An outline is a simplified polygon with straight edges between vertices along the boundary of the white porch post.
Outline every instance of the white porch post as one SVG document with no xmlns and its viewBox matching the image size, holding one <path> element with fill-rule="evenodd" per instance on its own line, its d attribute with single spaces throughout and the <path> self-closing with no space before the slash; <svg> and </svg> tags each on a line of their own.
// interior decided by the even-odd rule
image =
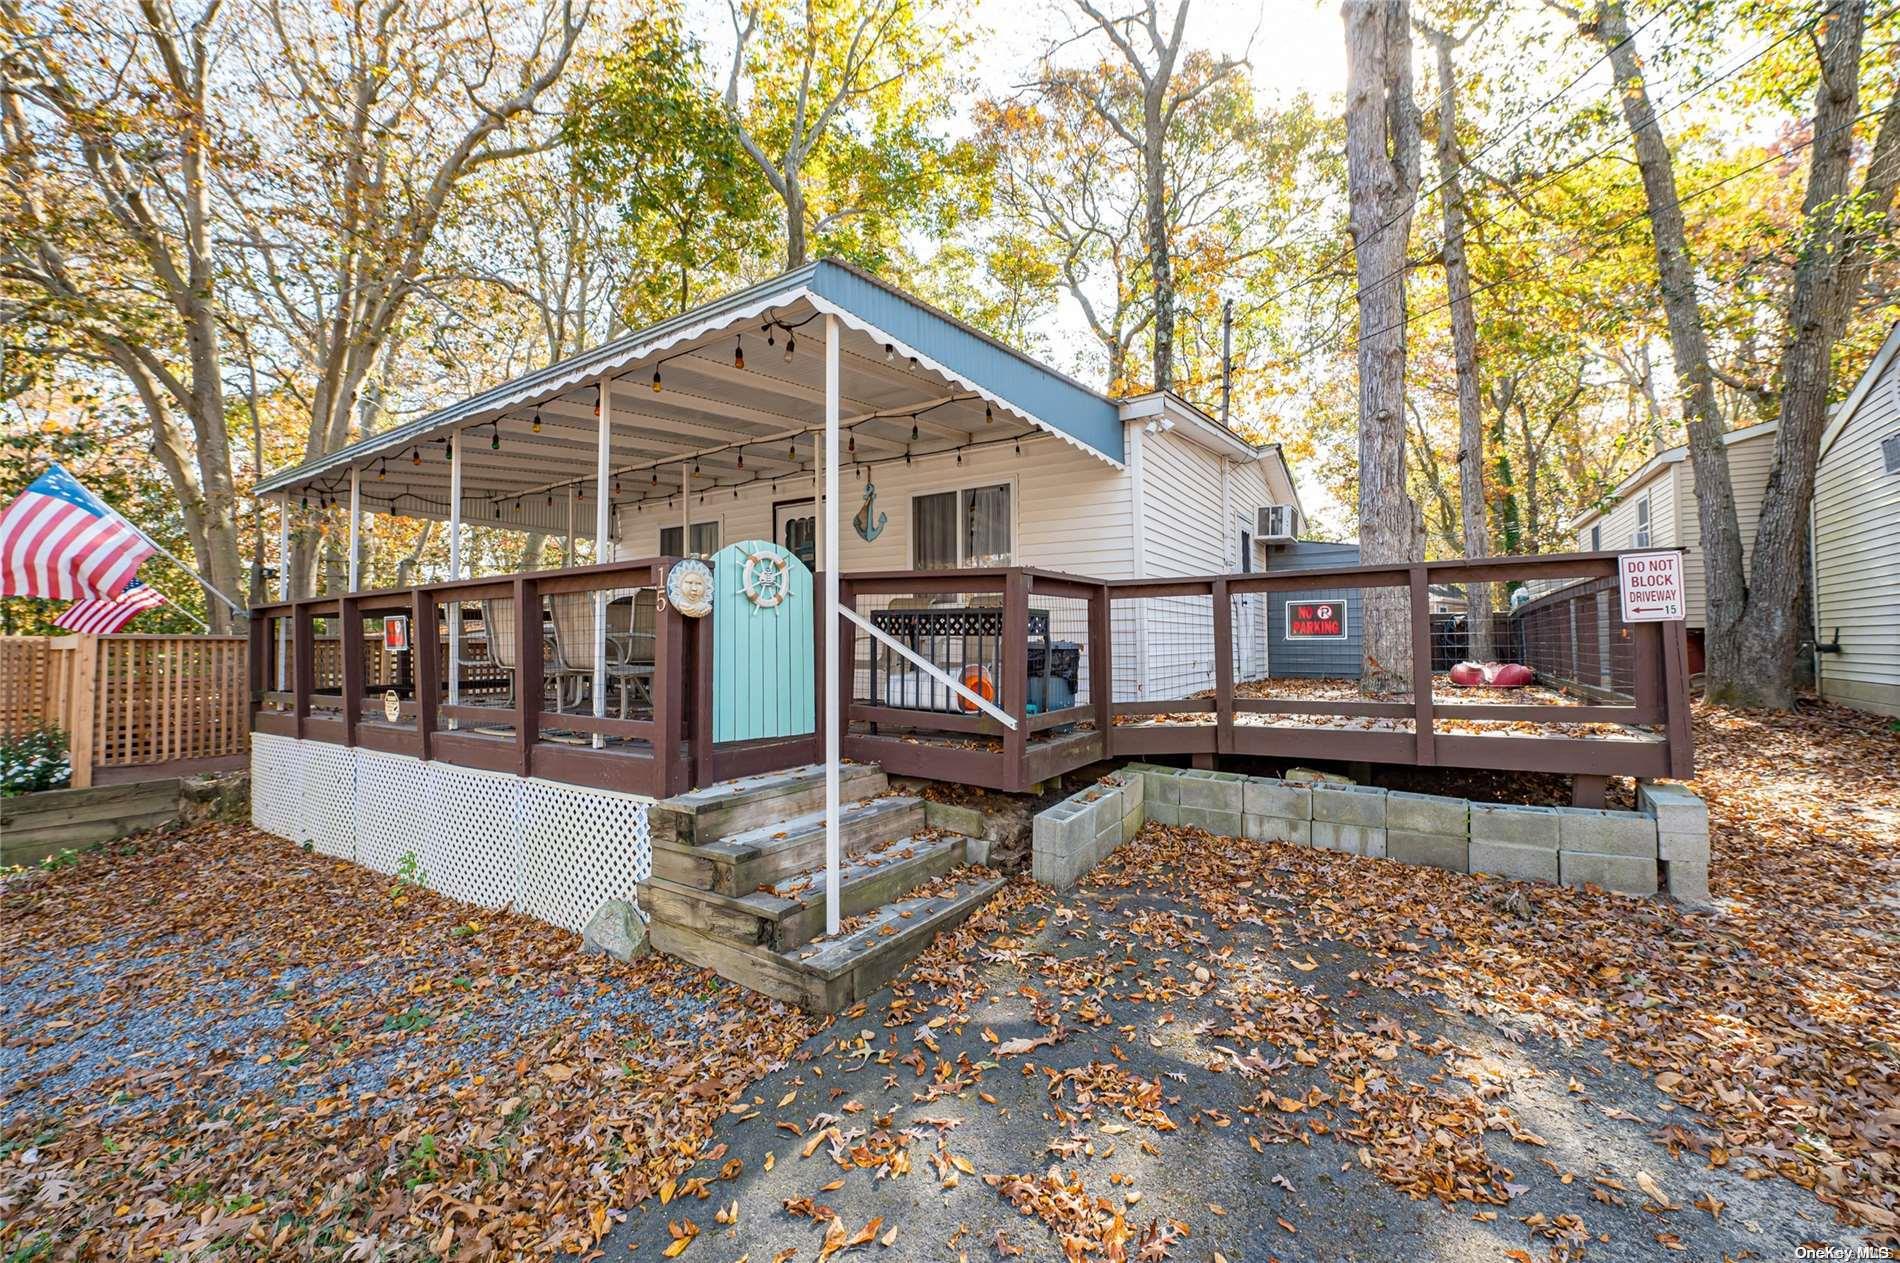
<svg viewBox="0 0 1900 1263">
<path fill-rule="evenodd" d="M 609 493 L 611 474 L 611 408 L 610 379 L 603 379 L 599 387 L 599 421 L 597 434 L 596 479 L 595 565 L 610 561 L 611 501 Z M 594 595 L 595 626 L 594 632 L 593 714 L 598 718 L 606 715 L 606 625 L 607 589 L 598 589 Z M 594 733 L 590 744 L 597 749 L 604 745 L 604 736 Z"/>
<path fill-rule="evenodd" d="M 291 599 L 290 495 L 287 490 L 279 498 L 279 600 L 286 603 Z M 278 621 L 277 672 L 277 691 L 282 692 L 288 689 L 287 665 L 290 619 L 280 617 Z"/>
<path fill-rule="evenodd" d="M 827 935 L 838 935 L 840 927 L 840 813 L 841 711 L 838 638 L 846 634 L 839 615 L 840 601 L 838 542 L 838 509 L 840 378 L 839 324 L 835 315 L 825 315 L 825 411 L 823 512 L 817 516 L 822 523 L 825 626 L 826 630 L 824 651 L 826 772 L 825 779 L 826 828 L 825 873 Z"/>
<path fill-rule="evenodd" d="M 362 515 L 361 492 L 361 469 L 353 465 L 350 470 L 348 551 L 348 571 L 347 590 L 353 593 L 361 589 L 361 535 Z"/>
<path fill-rule="evenodd" d="M 691 553 L 691 517 L 690 508 L 692 467 L 690 462 L 683 462 L 681 468 L 682 475 L 681 492 L 682 509 L 680 554 L 684 556 Z"/>
<path fill-rule="evenodd" d="M 571 568 L 576 564 L 577 558 L 576 488 L 571 484 L 566 488 L 567 512 L 566 565 Z"/>
<path fill-rule="evenodd" d="M 451 433 L 450 440 L 449 576 L 451 582 L 463 579 L 462 507 L 464 446 L 459 433 Z M 460 663 L 462 620 L 462 606 L 458 598 L 448 602 L 448 693 L 450 706 L 460 706 Z M 446 724 L 449 729 L 459 729 L 459 720 L 451 717 Z"/>
</svg>

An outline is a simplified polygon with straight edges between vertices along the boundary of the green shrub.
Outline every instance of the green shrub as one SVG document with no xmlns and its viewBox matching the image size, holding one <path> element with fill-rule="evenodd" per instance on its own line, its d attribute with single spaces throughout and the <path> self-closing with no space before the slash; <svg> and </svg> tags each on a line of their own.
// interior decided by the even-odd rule
<svg viewBox="0 0 1900 1263">
<path fill-rule="evenodd" d="M 71 773 L 66 736 L 56 725 L 44 725 L 0 741 L 0 796 L 8 797 L 69 786 Z"/>
</svg>

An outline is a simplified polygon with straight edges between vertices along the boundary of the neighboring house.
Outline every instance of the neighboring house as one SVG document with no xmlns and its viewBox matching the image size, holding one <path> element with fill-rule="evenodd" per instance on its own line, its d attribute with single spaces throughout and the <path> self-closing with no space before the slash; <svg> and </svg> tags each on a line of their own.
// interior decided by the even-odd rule
<svg viewBox="0 0 1900 1263">
<path fill-rule="evenodd" d="M 1836 408 L 1822 438 L 1810 519 L 1818 689 L 1827 700 L 1883 714 L 1900 715 L 1900 322 L 1896 324 L 1849 396 Z"/>
<path fill-rule="evenodd" d="M 1693 468 L 1686 445 L 1657 454 L 1619 484 L 1606 498 L 1606 507 L 1583 514 L 1570 527 L 1578 551 L 1620 551 L 1681 547 L 1684 551 L 1684 573 L 1691 672 L 1701 672 L 1706 621 L 1706 569 L 1701 550 Z M 1751 556 L 1757 520 L 1773 456 L 1777 423 L 1770 422 L 1728 432 L 1724 436 L 1746 568 Z"/>
<path fill-rule="evenodd" d="M 843 571 L 930 570 L 1021 565 L 1108 579 L 1162 578 L 1263 569 L 1269 545 L 1296 534 L 1304 517 L 1280 446 L 1253 447 L 1211 417 L 1171 393 L 1151 393 L 1115 400 L 1122 440 L 1111 454 L 1081 442 L 1026 436 L 1020 444 L 977 443 L 949 460 L 944 452 L 909 464 L 887 461 L 859 480 L 846 473 L 851 498 L 841 505 L 840 559 Z M 712 491 L 690 504 L 692 545 L 681 550 L 682 513 L 673 506 L 619 511 L 618 556 L 709 554 L 736 540 L 771 538 L 812 563 L 817 543 L 811 478 L 805 476 Z M 1141 617 L 1116 626 L 1117 697 L 1173 699 L 1214 687 L 1213 669 L 1203 649 L 1213 616 L 1206 599 L 1161 597 L 1148 601 Z M 1262 621 L 1244 615 L 1236 621 L 1236 654 L 1241 679 L 1265 675 L 1267 647 Z M 1080 611 L 1051 613 L 1055 638 L 1081 639 Z M 1265 600 L 1249 596 L 1243 609 L 1264 610 Z M 1262 508 L 1275 535 L 1261 535 Z"/>
</svg>

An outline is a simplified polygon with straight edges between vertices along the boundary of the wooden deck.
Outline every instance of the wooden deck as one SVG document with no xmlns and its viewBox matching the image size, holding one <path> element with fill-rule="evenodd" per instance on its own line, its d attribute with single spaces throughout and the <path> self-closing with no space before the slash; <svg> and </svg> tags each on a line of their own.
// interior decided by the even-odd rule
<svg viewBox="0 0 1900 1263">
<path fill-rule="evenodd" d="M 858 628 L 829 639 L 815 626 L 816 653 L 835 652 L 849 689 L 840 752 L 890 772 L 1016 793 L 1101 759 L 1231 756 L 1567 773 L 1586 785 L 1611 777 L 1692 776 L 1685 642 L 1681 623 L 1622 623 L 1615 617 L 1615 554 L 1593 553 L 1110 582 L 1026 568 L 842 575 L 841 601 L 860 614 L 946 602 L 1004 633 L 979 641 L 959 633 L 931 649 L 941 669 L 976 671 L 1012 723 L 939 701 L 934 707 L 892 704 L 891 652 Z M 540 626 L 543 598 L 556 594 L 662 586 L 670 558 L 265 605 L 252 613 L 251 670 L 254 730 L 664 798 L 731 778 L 823 760 L 821 733 L 739 744 L 713 742 L 714 678 L 710 619 L 688 620 L 669 607 L 657 615 L 652 692 L 624 717 L 548 709 L 540 638 L 525 636 L 514 668 L 464 664 L 460 701 L 450 704 L 448 621 L 484 601 L 512 604 L 517 626 Z M 1333 589 L 1404 589 L 1411 613 L 1414 676 L 1433 678 L 1431 589 L 1446 584 L 1536 581 L 1568 583 L 1519 613 L 1570 632 L 1536 642 L 1540 688 L 1516 694 L 1433 687 L 1375 700 L 1359 696 L 1356 682 L 1236 678 L 1234 601 L 1251 595 Z M 1170 629 L 1190 657 L 1212 666 L 1213 686 L 1182 697 L 1122 696 L 1147 687 L 1144 670 L 1117 672 L 1117 629 L 1159 599 L 1187 599 L 1206 615 L 1186 630 Z M 411 650 L 379 655 L 368 623 L 393 613 L 411 619 Z M 1059 679 L 1049 629 L 1052 618 L 1063 626 L 1074 681 Z M 338 669 L 319 673 L 320 646 L 335 645 Z"/>
</svg>

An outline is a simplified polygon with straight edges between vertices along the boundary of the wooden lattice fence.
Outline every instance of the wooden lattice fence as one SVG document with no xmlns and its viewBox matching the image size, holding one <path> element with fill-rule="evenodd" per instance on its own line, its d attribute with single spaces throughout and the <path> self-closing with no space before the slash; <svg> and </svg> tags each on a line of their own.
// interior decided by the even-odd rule
<svg viewBox="0 0 1900 1263">
<path fill-rule="evenodd" d="M 106 769 L 138 769 L 167 774 L 242 764 L 249 750 L 247 638 L 235 636 L 144 635 L 76 636 L 0 638 L 0 735 L 11 736 L 44 723 L 55 723 L 69 735 L 75 788 L 92 784 L 96 773 Z"/>
</svg>

